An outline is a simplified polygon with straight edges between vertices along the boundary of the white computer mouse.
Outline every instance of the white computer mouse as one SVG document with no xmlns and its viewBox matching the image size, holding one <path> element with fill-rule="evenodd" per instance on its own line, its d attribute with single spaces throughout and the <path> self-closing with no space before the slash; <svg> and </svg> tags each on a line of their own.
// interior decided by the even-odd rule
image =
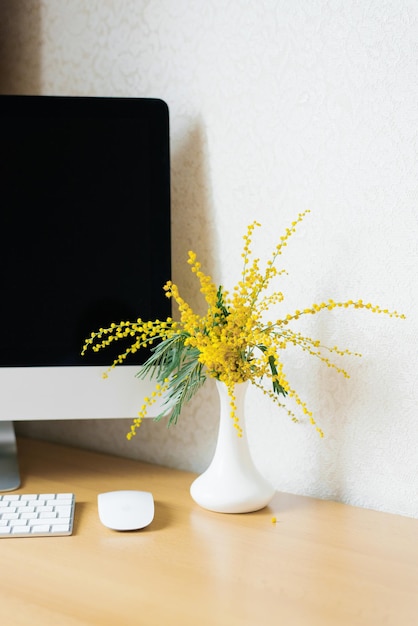
<svg viewBox="0 0 418 626">
<path fill-rule="evenodd" d="M 98 510 L 99 518 L 102 524 L 113 530 L 123 531 L 136 530 L 144 527 L 150 524 L 154 517 L 154 502 L 153 495 L 149 492 L 145 491 L 127 490 L 122 490 L 98 494 Z"/>
</svg>

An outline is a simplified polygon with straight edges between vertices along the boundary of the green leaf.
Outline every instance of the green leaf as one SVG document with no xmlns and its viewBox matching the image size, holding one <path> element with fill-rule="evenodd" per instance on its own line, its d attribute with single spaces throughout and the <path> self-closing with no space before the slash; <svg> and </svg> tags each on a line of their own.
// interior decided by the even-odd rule
<svg viewBox="0 0 418 626">
<path fill-rule="evenodd" d="M 287 391 L 280 384 L 277 379 L 278 373 L 275 362 L 274 356 L 270 355 L 268 359 L 269 365 L 273 378 L 272 382 L 273 392 L 278 395 L 282 394 L 283 396 L 287 396 Z M 264 354 L 267 350 L 266 346 L 259 345 L 257 346 Z"/>
</svg>

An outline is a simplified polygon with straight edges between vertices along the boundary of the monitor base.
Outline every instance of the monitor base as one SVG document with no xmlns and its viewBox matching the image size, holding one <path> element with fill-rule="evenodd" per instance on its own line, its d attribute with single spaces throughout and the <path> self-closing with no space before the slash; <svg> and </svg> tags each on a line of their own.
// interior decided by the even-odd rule
<svg viewBox="0 0 418 626">
<path fill-rule="evenodd" d="M 20 486 L 20 475 L 18 463 L 17 447 L 13 422 L 9 421 L 0 421 L 0 491 L 10 491 L 16 489 Z"/>
</svg>

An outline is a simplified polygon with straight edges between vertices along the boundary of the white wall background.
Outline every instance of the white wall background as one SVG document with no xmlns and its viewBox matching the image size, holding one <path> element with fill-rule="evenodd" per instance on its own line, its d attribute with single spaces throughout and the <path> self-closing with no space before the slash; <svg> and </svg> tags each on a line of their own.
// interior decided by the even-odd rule
<svg viewBox="0 0 418 626">
<path fill-rule="evenodd" d="M 2 0 L 0 36 L 2 92 L 23 93 L 162 97 L 171 110 L 173 221 L 173 277 L 192 304 L 198 303 L 198 290 L 185 260 L 191 247 L 217 281 L 231 287 L 240 275 L 242 238 L 248 223 L 257 218 L 264 226 L 257 233 L 258 252 L 272 249 L 286 226 L 305 208 L 313 211 L 290 242 L 282 262 L 290 274 L 283 282 L 286 312 L 328 299 L 362 298 L 406 313 L 406 322 L 352 310 L 320 314 L 305 321 L 300 329 L 326 343 L 362 352 L 363 358 L 344 362 L 352 377 L 348 380 L 296 352 L 285 355 L 289 380 L 312 408 L 327 437 L 321 441 L 310 425 L 296 425 L 251 389 L 247 406 L 250 443 L 257 466 L 278 489 L 418 517 L 417 249 L 418 223 L 418 4 L 413 0 L 144 0 Z M 129 423 L 122 421 L 21 425 L 19 431 L 201 472 L 210 461 L 216 438 L 216 396 L 211 382 L 186 410 L 178 426 L 167 431 L 164 423 L 145 422 L 133 443 L 124 439 Z"/>
</svg>

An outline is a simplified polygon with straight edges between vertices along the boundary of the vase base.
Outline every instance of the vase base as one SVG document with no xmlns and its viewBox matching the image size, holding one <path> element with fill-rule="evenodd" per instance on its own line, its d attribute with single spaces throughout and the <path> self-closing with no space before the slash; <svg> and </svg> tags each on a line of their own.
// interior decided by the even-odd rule
<svg viewBox="0 0 418 626">
<path fill-rule="evenodd" d="M 274 488 L 260 476 L 260 480 L 255 484 L 242 484 L 237 491 L 236 487 L 230 491 L 226 483 L 220 483 L 216 486 L 202 474 L 191 484 L 190 491 L 191 496 L 196 503 L 203 508 L 214 512 L 235 514 L 240 513 L 249 513 L 262 509 L 268 505 L 273 497 L 275 492 Z"/>
</svg>

